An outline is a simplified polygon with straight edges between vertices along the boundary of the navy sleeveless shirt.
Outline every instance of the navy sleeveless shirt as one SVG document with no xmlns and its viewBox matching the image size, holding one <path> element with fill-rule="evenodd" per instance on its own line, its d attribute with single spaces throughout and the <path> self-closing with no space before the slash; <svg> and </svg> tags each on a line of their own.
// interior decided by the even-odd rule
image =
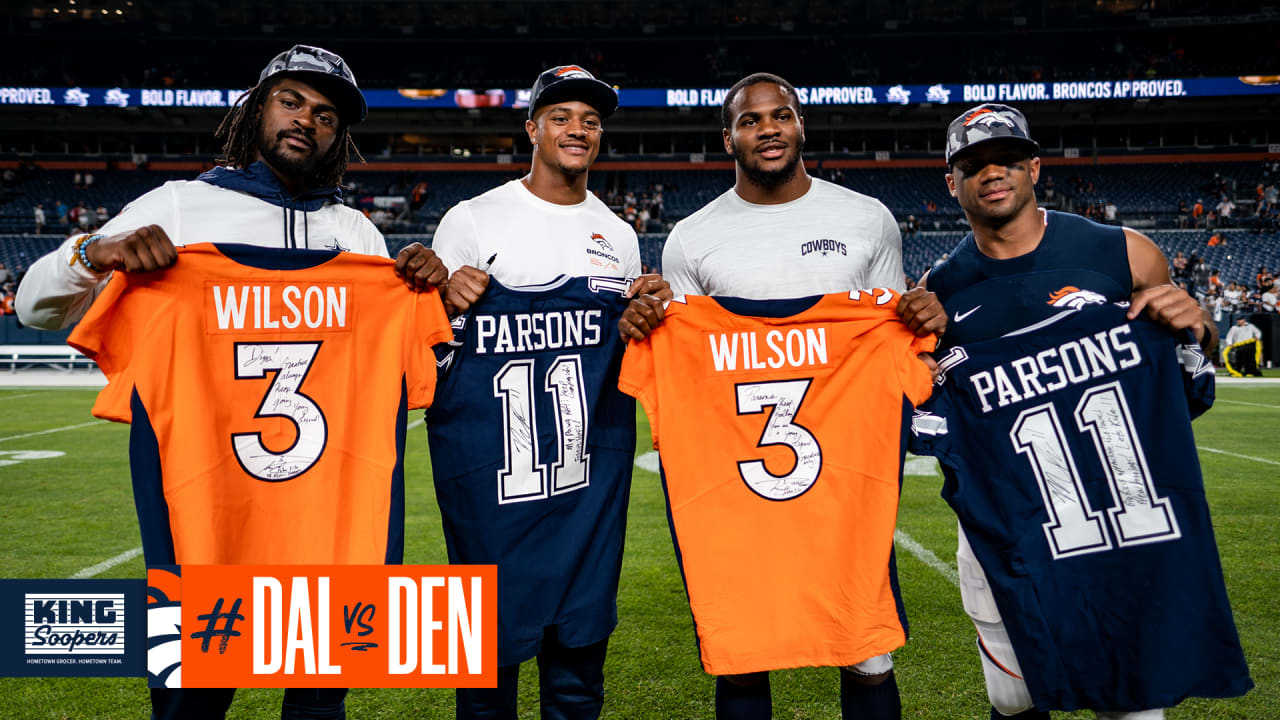
<svg viewBox="0 0 1280 720">
<path fill-rule="evenodd" d="M 993 259 L 981 253 L 971 232 L 951 252 L 948 259 L 928 273 L 927 288 L 938 296 L 950 319 L 939 349 L 992 339 L 1041 321 L 1065 308 L 1078 308 L 1087 304 L 1128 300 L 1132 292 L 1132 278 L 1124 232 L 1120 227 L 1102 225 L 1077 215 L 1044 210 L 1045 230 L 1041 243 L 1032 252 L 1010 259 Z"/>
</svg>

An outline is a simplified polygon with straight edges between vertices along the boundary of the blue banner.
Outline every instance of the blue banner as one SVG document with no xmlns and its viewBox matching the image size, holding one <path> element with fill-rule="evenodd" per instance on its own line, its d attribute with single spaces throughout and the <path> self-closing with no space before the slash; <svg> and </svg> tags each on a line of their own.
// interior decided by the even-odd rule
<svg viewBox="0 0 1280 720">
<path fill-rule="evenodd" d="M 1017 103 L 1124 99 L 1218 97 L 1280 94 L 1280 76 L 1255 75 L 1238 77 L 1101 80 L 1054 82 L 836 86 L 796 86 L 803 104 L 809 106 L 956 104 L 969 105 L 984 102 Z M 0 87 L 0 105 L 26 106 L 230 108 L 246 90 L 240 89 L 159 89 L 55 87 Z M 369 108 L 527 108 L 531 91 L 526 89 L 372 89 L 364 91 Z M 719 107 L 728 88 L 626 88 L 618 90 L 621 107 Z"/>
<path fill-rule="evenodd" d="M 146 621 L 147 605 L 146 582 L 141 580 L 49 579 L 45 580 L 0 580 L 0 676 L 98 677 L 142 677 L 146 671 Z"/>
</svg>

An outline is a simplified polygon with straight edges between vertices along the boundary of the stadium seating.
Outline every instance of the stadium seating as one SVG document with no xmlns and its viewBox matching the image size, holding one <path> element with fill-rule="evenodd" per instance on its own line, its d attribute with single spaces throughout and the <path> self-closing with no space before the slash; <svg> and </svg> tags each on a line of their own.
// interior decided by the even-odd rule
<svg viewBox="0 0 1280 720">
<path fill-rule="evenodd" d="M 1225 243 L 1208 248 L 1208 230 L 1174 230 L 1178 200 L 1208 199 L 1215 173 L 1234 182 L 1239 197 L 1248 197 L 1263 177 L 1260 163 L 1199 163 L 1045 167 L 1041 185 L 1052 175 L 1057 193 L 1077 205 L 1106 199 L 1118 204 L 1121 221 L 1156 218 L 1148 232 L 1171 257 L 1175 251 L 1200 254 L 1221 271 L 1224 279 L 1252 280 L 1259 265 L 1280 266 L 1280 231 L 1222 230 Z M 0 260 L 17 273 L 56 246 L 71 228 L 55 224 L 54 200 L 70 205 L 83 199 L 89 208 L 104 206 L 112 216 L 132 199 L 169 180 L 191 178 L 192 172 L 97 171 L 92 189 L 75 189 L 71 170 L 41 170 L 25 181 L 8 188 L 0 200 Z M 939 168 L 877 168 L 819 172 L 850 188 L 881 199 L 901 222 L 913 214 L 921 221 L 921 231 L 904 239 L 904 269 L 915 279 L 962 238 L 965 230 L 958 206 L 948 194 Z M 511 171 L 430 172 L 365 170 L 348 174 L 347 202 L 359 207 L 372 207 L 378 197 L 408 197 L 416 183 L 427 182 L 427 192 L 420 205 L 384 227 L 392 254 L 411 241 L 428 242 L 441 216 L 453 205 L 522 175 L 523 165 L 513 165 Z M 730 187 L 734 179 L 730 170 L 604 170 L 590 173 L 590 189 L 604 198 L 619 198 L 628 190 L 639 196 L 661 186 L 664 200 L 661 222 L 654 222 L 641 239 L 643 262 L 657 268 L 666 232 L 674 222 L 694 212 Z M 43 202 L 49 222 L 44 236 L 35 236 L 32 209 L 36 202 Z M 1082 191 L 1092 182 L 1093 193 Z"/>
</svg>

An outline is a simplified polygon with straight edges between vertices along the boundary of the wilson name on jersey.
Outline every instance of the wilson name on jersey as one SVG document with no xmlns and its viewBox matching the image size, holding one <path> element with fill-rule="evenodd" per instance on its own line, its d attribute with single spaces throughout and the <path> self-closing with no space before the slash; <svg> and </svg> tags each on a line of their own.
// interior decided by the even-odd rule
<svg viewBox="0 0 1280 720">
<path fill-rule="evenodd" d="M 660 453 L 673 535 L 696 626 L 703 667 L 711 674 L 735 674 L 793 667 L 851 665 L 895 649 L 906 641 L 906 621 L 896 591 L 892 547 L 906 428 L 912 406 L 928 397 L 931 376 L 916 354 L 933 349 L 934 338 L 917 339 L 895 316 L 898 294 L 888 288 L 780 301 L 682 296 L 669 303 L 663 324 L 645 341 L 629 343 L 619 387 L 643 402 Z"/>
<path fill-rule="evenodd" d="M 616 596 L 635 443 L 635 402 L 618 391 L 617 381 L 623 350 L 616 323 L 629 301 L 621 296 L 630 283 L 619 278 L 565 277 L 544 285 L 509 288 L 492 278 L 484 296 L 470 311 L 454 321 L 455 340 L 439 352 L 442 375 L 435 402 L 427 416 L 434 480 L 451 563 L 497 564 L 499 587 L 499 665 L 511 665 L 537 655 L 545 628 L 555 625 L 560 642 L 575 648 L 605 639 L 617 624 Z"/>
<path fill-rule="evenodd" d="M 1088 304 L 1003 338 L 953 347 L 941 356 L 935 396 L 918 411 L 912 425 L 912 452 L 937 456 L 945 471 L 944 498 L 954 509 L 985 575 L 1036 707 L 1043 710 L 1092 709 L 1130 711 L 1174 706 L 1187 696 L 1221 697 L 1242 694 L 1251 686 L 1225 590 L 1190 421 L 1213 404 L 1214 369 L 1188 335 L 1183 341 L 1143 317 L 1129 323 L 1124 306 Z"/>
<path fill-rule="evenodd" d="M 451 332 L 437 292 L 410 292 L 395 276 L 389 258 L 346 253 L 197 244 L 179 248 L 179 262 L 161 273 L 117 273 L 69 339 L 97 362 L 109 380 L 93 407 L 95 416 L 131 423 L 130 460 L 145 557 L 149 564 L 325 564 L 401 562 L 403 551 L 403 456 L 406 409 L 429 406 L 435 386 L 433 345 L 447 340 Z"/>
</svg>

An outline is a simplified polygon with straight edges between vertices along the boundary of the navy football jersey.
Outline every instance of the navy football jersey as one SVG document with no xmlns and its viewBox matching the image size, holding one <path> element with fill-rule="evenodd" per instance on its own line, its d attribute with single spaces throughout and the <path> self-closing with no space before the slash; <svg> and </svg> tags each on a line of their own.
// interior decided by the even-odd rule
<svg viewBox="0 0 1280 720">
<path fill-rule="evenodd" d="M 1108 304 L 1064 313 L 1031 329 L 991 341 L 954 347 L 939 358 L 940 372 L 932 399 L 917 411 L 910 440 L 913 453 L 937 456 L 945 473 L 943 496 L 955 512 L 985 573 L 1036 707 L 1043 710 L 1093 709 L 1123 712 L 1170 707 L 1189 696 L 1222 697 L 1239 695 L 1252 688 L 1225 590 L 1190 421 L 1213 403 L 1214 369 L 1187 333 L 1185 343 L 1144 317 L 1128 323 L 1124 307 Z"/>
<path fill-rule="evenodd" d="M 434 481 L 451 563 L 498 565 L 498 665 L 516 664 L 537 655 L 545 627 L 556 626 L 560 643 L 576 648 L 605 639 L 617 624 L 616 595 L 622 557 L 627 505 L 636 441 L 634 400 L 616 389 L 624 348 L 616 324 L 628 301 L 621 296 L 630 283 L 616 278 L 564 277 L 544 285 L 509 288 L 491 277 L 487 291 L 471 311 L 455 321 L 455 342 L 440 361 L 442 373 L 427 420 Z"/>
<path fill-rule="evenodd" d="M 971 232 L 953 250 L 947 260 L 929 272 L 927 286 L 943 305 L 950 322 L 940 342 L 941 348 L 992 339 L 1040 321 L 1069 308 L 1090 304 L 1128 300 L 1133 290 L 1125 236 L 1121 227 L 1101 225 L 1081 216 L 1045 210 L 1044 214 L 1045 230 L 1040 244 L 1032 251 L 1016 258 L 994 259 L 981 253 Z"/>
</svg>

